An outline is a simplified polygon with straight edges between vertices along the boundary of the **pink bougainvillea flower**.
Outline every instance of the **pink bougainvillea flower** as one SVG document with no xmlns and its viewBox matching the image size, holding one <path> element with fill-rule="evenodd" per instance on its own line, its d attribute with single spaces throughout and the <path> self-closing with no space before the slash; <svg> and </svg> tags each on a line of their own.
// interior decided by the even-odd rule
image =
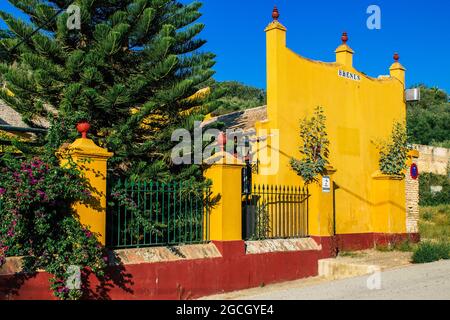
<svg viewBox="0 0 450 320">
<path fill-rule="evenodd" d="M 39 195 L 41 199 L 46 199 L 47 197 L 47 196 L 45 192 L 41 190 L 37 190 L 37 194 Z"/>
</svg>

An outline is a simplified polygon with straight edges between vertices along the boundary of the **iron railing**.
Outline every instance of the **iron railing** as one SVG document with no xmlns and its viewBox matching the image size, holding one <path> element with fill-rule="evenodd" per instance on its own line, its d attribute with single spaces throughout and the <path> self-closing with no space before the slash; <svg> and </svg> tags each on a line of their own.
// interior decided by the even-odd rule
<svg viewBox="0 0 450 320">
<path fill-rule="evenodd" d="M 21 127 L 17 127 L 6 125 L 0 125 L 0 133 L 4 131 L 4 132 L 8 132 L 18 134 L 25 133 L 29 133 L 41 135 L 45 134 L 49 131 L 47 129 L 35 128 Z M 8 150 L 15 150 L 13 141 L 3 137 L 0 137 L 0 154 L 4 153 L 10 147 L 14 147 Z M 32 147 L 42 147 L 45 143 L 42 141 L 20 141 L 21 144 Z"/>
<path fill-rule="evenodd" d="M 171 183 L 167 184 L 155 182 L 140 182 L 118 181 L 115 185 L 113 193 L 109 193 L 107 228 L 107 246 L 114 248 L 124 248 L 204 243 L 209 240 L 209 189 L 192 187 L 185 183 Z"/>
<path fill-rule="evenodd" d="M 308 236 L 308 199 L 309 197 L 307 189 L 298 187 L 263 185 L 254 185 L 253 190 L 249 193 L 243 193 L 243 236 L 245 240 L 256 240 L 286 238 L 300 238 Z"/>
</svg>

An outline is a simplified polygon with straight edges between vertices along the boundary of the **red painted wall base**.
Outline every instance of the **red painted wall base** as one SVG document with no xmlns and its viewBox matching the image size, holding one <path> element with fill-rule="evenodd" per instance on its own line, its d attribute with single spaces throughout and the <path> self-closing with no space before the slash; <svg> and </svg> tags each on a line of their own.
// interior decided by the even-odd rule
<svg viewBox="0 0 450 320">
<path fill-rule="evenodd" d="M 245 242 L 241 241 L 234 242 L 221 242 L 215 243 L 223 257 L 219 258 L 133 265 L 127 265 L 120 271 L 116 269 L 112 270 L 109 280 L 102 284 L 93 276 L 89 277 L 90 287 L 87 298 L 102 299 L 191 299 L 212 294 L 260 286 L 260 285 L 293 280 L 317 275 L 318 267 L 319 251 L 306 251 L 280 252 L 260 254 L 245 254 Z M 38 273 L 35 277 L 27 280 L 22 286 L 18 286 L 20 279 L 16 276 L 6 276 L 0 277 L 0 299 L 54 299 L 49 289 L 49 275 L 45 273 Z M 118 276 L 119 271 L 123 276 Z"/>
<path fill-rule="evenodd" d="M 398 244 L 408 240 L 414 243 L 420 242 L 420 234 L 416 233 L 412 234 L 394 234 L 372 233 L 364 233 L 362 234 L 340 234 L 333 237 L 313 237 L 317 243 L 322 244 L 324 257 L 327 253 L 331 256 L 336 255 L 336 251 L 353 251 L 371 249 L 378 245 L 382 246 L 392 244 Z"/>
<path fill-rule="evenodd" d="M 117 267 L 112 268 L 105 279 L 101 282 L 92 275 L 88 276 L 83 283 L 87 283 L 86 299 L 192 299 L 212 294 L 249 288 L 267 284 L 294 280 L 314 276 L 318 274 L 318 260 L 335 256 L 337 247 L 341 250 L 356 250 L 372 248 L 376 243 L 383 244 L 403 241 L 409 238 L 417 242 L 420 237 L 416 235 L 351 234 L 332 237 L 313 237 L 322 247 L 322 251 L 307 251 L 279 252 L 259 254 L 245 254 L 245 241 L 223 242 L 214 243 L 222 254 L 220 258 L 126 265 L 121 269 Z M 45 299 L 55 299 L 49 289 L 49 274 L 42 272 L 28 279 L 23 275 L 16 275 L 0 276 L 0 300 L 11 299 L 21 300 L 28 299 L 40 300 Z"/>
</svg>

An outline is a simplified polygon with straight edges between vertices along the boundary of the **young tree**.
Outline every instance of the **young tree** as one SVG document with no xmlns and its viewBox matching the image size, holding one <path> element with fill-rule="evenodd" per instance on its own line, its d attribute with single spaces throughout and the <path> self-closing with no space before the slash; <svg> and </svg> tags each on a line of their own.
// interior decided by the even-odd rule
<svg viewBox="0 0 450 320">
<path fill-rule="evenodd" d="M 299 150 L 303 157 L 299 159 L 292 158 L 290 162 L 292 169 L 304 180 L 305 186 L 318 181 L 318 176 L 326 174 L 326 168 L 329 164 L 329 141 L 326 129 L 326 116 L 322 107 L 317 107 L 311 119 L 306 118 L 301 121 L 300 126 L 300 137 L 303 143 Z"/>
<path fill-rule="evenodd" d="M 387 140 L 376 141 L 375 143 L 379 151 L 380 156 L 379 161 L 379 166 L 380 170 L 383 174 L 395 176 L 403 176 L 405 172 L 409 148 L 408 147 L 406 124 L 399 122 L 395 122 L 393 125 L 391 135 Z"/>
<path fill-rule="evenodd" d="M 188 99 L 213 76 L 214 54 L 199 51 L 205 42 L 197 37 L 204 28 L 204 24 L 198 23 L 200 3 L 196 2 L 187 5 L 175 0 L 9 0 L 10 3 L 28 15 L 29 23 L 0 10 L 0 18 L 7 24 L 9 36 L 0 39 L 1 52 L 0 77 L 14 96 L 8 95 L 6 89 L 0 91 L 0 97 L 23 116 L 24 120 L 31 125 L 36 125 L 36 118 L 48 116 L 51 120 L 48 142 L 54 150 L 66 141 L 71 141 L 76 137 L 75 123 L 85 118 L 91 122 L 90 136 L 115 154 L 110 163 L 115 173 L 121 175 L 168 180 L 177 176 L 182 179 L 199 176 L 198 167 L 190 166 L 181 168 L 173 166 L 170 161 L 171 133 L 174 128 L 190 128 L 201 112 L 200 106 L 206 106 L 210 112 L 214 94 Z M 66 10 L 70 5 L 74 5 L 75 10 Z"/>
</svg>

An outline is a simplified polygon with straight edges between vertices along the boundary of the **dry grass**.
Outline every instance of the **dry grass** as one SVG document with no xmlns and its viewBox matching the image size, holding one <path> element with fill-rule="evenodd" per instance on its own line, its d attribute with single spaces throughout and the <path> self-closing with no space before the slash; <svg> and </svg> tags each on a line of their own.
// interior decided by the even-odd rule
<svg viewBox="0 0 450 320">
<path fill-rule="evenodd" d="M 434 207 L 422 207 L 420 210 L 420 220 L 419 227 L 421 236 L 423 241 L 442 242 L 450 242 L 450 204 L 446 205 L 442 205 Z"/>
<path fill-rule="evenodd" d="M 414 249 L 414 253 L 412 259 L 414 263 L 425 263 L 450 258 L 450 205 L 440 205 L 433 207 L 423 207 L 420 211 L 420 219 L 419 226 L 422 242 Z"/>
<path fill-rule="evenodd" d="M 418 262 L 428 262 L 439 257 L 444 258 L 447 256 L 441 253 L 450 248 L 450 205 L 439 205 L 441 206 L 427 207 L 421 207 L 420 212 L 420 216 L 419 227 L 422 241 L 421 244 L 414 244 L 408 241 L 393 245 L 378 246 L 376 247 L 377 251 L 388 252 L 396 251 L 399 252 L 414 252 L 413 261 Z"/>
</svg>

